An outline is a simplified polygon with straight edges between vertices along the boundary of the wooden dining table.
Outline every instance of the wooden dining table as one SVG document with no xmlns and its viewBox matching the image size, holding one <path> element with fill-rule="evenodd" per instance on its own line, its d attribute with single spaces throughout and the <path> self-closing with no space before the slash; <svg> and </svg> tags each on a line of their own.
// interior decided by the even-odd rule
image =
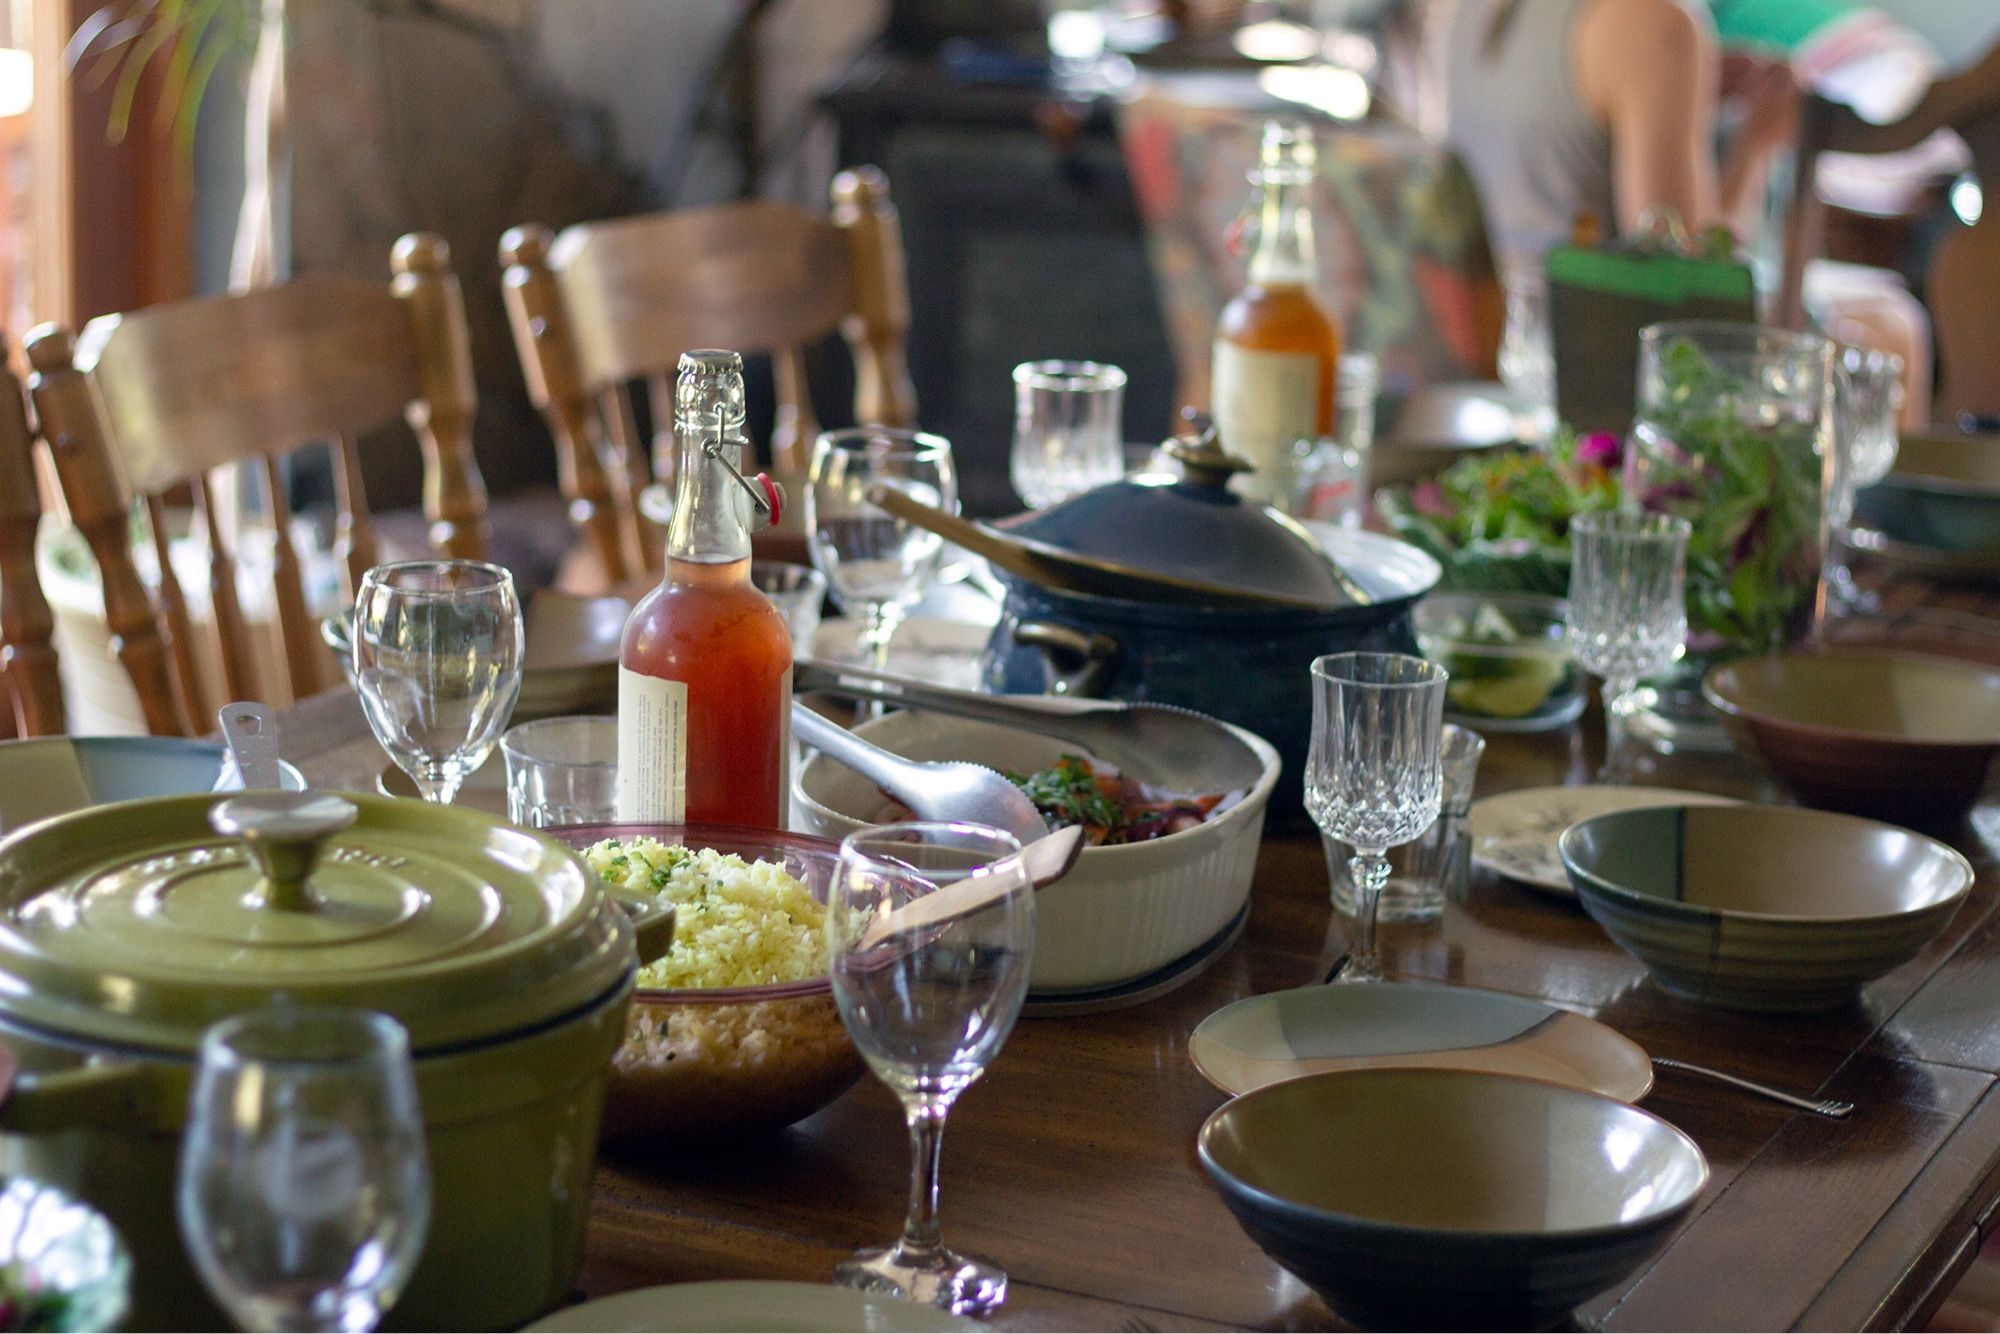
<svg viewBox="0 0 2000 1334">
<path fill-rule="evenodd" d="M 2000 1203 L 2000 799 L 1990 795 L 1965 820 L 1939 832 L 1972 860 L 1978 881 L 1948 930 L 1911 962 L 1865 988 L 1858 1002 L 1816 1015 L 1774 1015 L 1717 1009 L 1667 994 L 1574 903 L 1478 872 L 1435 924 L 1383 928 L 1386 974 L 1534 997 L 1597 1018 L 1659 1057 L 1683 1058 L 1797 1092 L 1851 1100 L 1857 1111 L 1843 1121 L 1800 1112 L 1705 1079 L 1662 1069 L 1642 1105 L 1689 1133 L 1708 1157 L 1712 1176 L 1691 1218 L 1659 1255 L 1575 1312 L 1581 1326 L 1611 1329 L 1853 1329 L 1921 1325 L 1977 1253 Z M 1332 911 L 1322 844 L 1309 829 L 1266 832 L 1244 935 L 1183 987 L 1126 1009 L 1022 1020 L 988 1073 L 951 1113 L 942 1170 L 942 1225 L 949 1244 L 1002 1266 L 1012 1278 L 1006 1306 L 988 1323 L 1009 1329 L 1339 1328 L 1329 1308 L 1242 1233 L 1196 1161 L 1196 1132 L 1224 1099 L 1189 1063 L 1188 1035 L 1205 1016 L 1246 996 L 1319 982 L 1345 948 L 1346 921 Z M 788 1131 L 734 1142 L 662 1139 L 600 1162 L 580 1296 L 701 1279 L 825 1280 L 854 1248 L 891 1240 L 904 1217 L 910 1160 L 898 1102 L 872 1078 Z M 369 789 L 385 762 L 350 691 L 339 688 L 281 714 L 282 752 L 319 785 Z M 2000 601 L 1902 583 L 1876 616 L 1847 630 L 1991 658 Z M 1573 726 L 1538 734 L 1490 734 L 1476 793 L 1590 780 L 1602 726 L 1594 710 Z M 1639 781 L 1765 800 L 1785 799 L 1766 774 L 1738 755 L 1651 756 Z"/>
</svg>

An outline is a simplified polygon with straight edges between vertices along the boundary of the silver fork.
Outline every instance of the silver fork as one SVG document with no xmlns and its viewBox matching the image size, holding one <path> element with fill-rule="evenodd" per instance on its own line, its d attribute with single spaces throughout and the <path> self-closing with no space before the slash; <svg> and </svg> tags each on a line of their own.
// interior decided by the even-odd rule
<svg viewBox="0 0 2000 1334">
<path fill-rule="evenodd" d="M 1833 1119 L 1844 1119 L 1855 1110 L 1854 1104 L 1841 1100 L 1804 1097 L 1786 1092 L 1737 1076 L 1703 1066 L 1671 1058 L 1652 1057 L 1653 1064 L 1657 1067 L 1703 1076 L 1793 1107 Z"/>
</svg>

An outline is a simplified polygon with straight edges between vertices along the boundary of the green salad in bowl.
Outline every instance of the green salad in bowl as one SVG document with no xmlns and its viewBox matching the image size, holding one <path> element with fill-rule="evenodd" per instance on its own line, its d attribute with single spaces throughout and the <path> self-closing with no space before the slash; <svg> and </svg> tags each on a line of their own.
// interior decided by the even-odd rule
<svg viewBox="0 0 2000 1334">
<path fill-rule="evenodd" d="M 1460 460 L 1433 480 L 1406 487 L 1384 487 L 1376 496 L 1377 509 L 1396 534 L 1437 558 L 1444 567 L 1443 589 L 1492 593 L 1531 593 L 1559 597 L 1566 595 L 1569 575 L 1568 527 L 1575 515 L 1617 507 L 1623 441 L 1609 434 L 1581 436 L 1564 431 L 1548 449 L 1487 452 Z"/>
</svg>

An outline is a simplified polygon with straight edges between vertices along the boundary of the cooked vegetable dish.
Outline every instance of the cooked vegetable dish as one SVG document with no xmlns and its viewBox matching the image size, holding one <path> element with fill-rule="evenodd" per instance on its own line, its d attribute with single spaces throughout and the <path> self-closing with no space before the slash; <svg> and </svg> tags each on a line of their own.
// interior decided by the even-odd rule
<svg viewBox="0 0 2000 1334">
<path fill-rule="evenodd" d="M 1082 825 L 1089 846 L 1117 845 L 1163 837 L 1201 824 L 1223 800 L 1223 794 L 1196 796 L 1165 793 L 1123 775 L 1113 767 L 1072 754 L 1064 754 L 1055 766 L 1026 775 L 1010 771 L 1005 775 L 1025 793 L 1052 827 Z"/>
</svg>

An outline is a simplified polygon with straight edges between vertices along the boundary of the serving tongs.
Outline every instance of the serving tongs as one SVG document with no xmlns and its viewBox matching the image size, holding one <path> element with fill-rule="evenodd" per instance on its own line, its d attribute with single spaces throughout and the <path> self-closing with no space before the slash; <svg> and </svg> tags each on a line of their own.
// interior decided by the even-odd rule
<svg viewBox="0 0 2000 1334">
<path fill-rule="evenodd" d="M 1043 695 L 987 695 L 953 689 L 852 664 L 805 657 L 794 663 L 794 687 L 799 692 L 820 691 L 854 699 L 951 714 L 1049 736 L 1072 744 L 1155 787 L 1191 791 L 1233 791 L 1253 788 L 1263 772 L 1258 755 L 1213 718 L 1172 706 Z"/>
</svg>

